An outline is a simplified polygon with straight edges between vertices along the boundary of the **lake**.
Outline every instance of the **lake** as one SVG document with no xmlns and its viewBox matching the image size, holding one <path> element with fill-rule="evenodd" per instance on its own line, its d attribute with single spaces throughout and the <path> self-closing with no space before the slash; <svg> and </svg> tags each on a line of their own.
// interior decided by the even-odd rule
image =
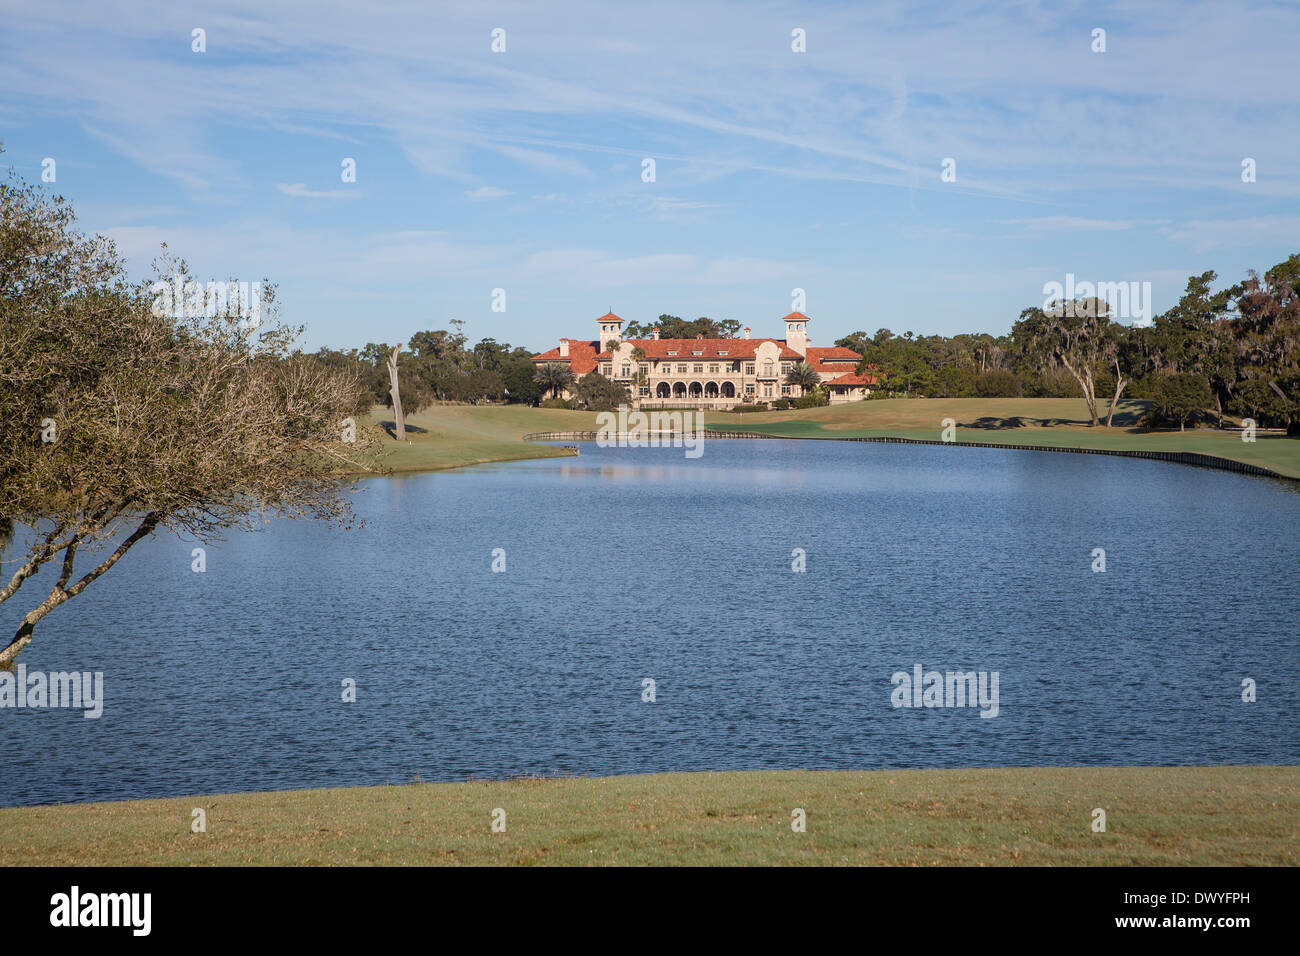
<svg viewBox="0 0 1300 956">
<path fill-rule="evenodd" d="M 1162 463 L 1101 456 L 836 442 L 710 440 L 697 460 L 676 449 L 603 449 L 585 442 L 580 456 L 362 481 L 352 501 L 368 527 L 350 532 L 284 521 L 207 546 L 205 572 L 191 571 L 193 544 L 165 534 L 140 544 L 89 590 L 46 618 L 20 660 L 30 671 L 103 671 L 104 711 L 98 720 L 71 709 L 1 709 L 0 805 L 525 775 L 789 768 L 844 769 L 1068 765 L 1291 764 L 1300 763 L 1300 492 L 1284 483 Z M 926 707 L 893 677 L 928 671 L 998 674 L 998 707 Z M 52 567 L 1 610 L 7 634 L 55 577 Z M 1244 678 L 1256 681 L 1257 702 L 1242 702 Z M 1094 571 L 1095 548 L 1105 549 L 1105 573 Z M 347 680 L 355 681 L 355 702 L 342 701 Z"/>
</svg>

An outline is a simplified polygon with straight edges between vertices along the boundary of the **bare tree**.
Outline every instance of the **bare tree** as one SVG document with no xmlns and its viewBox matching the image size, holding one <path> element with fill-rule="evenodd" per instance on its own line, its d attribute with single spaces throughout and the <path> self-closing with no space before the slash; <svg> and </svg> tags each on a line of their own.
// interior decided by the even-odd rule
<svg viewBox="0 0 1300 956">
<path fill-rule="evenodd" d="M 390 379 L 390 395 L 395 417 L 395 436 L 397 441 L 406 441 L 404 417 L 401 403 L 397 361 L 404 344 L 400 343 L 393 347 L 387 361 Z"/>
</svg>

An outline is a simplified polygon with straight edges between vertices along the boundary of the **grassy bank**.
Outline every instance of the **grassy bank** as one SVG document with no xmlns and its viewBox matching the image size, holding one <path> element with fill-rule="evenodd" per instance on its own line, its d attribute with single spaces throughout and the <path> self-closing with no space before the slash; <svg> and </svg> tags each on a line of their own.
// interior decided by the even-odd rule
<svg viewBox="0 0 1300 956">
<path fill-rule="evenodd" d="M 397 472 L 430 471 L 490 462 L 564 456 L 563 450 L 554 446 L 523 442 L 521 437 L 529 432 L 594 428 L 595 413 L 530 408 L 523 406 L 466 406 L 444 405 L 406 416 L 407 444 L 385 438 L 385 465 Z M 392 415 L 387 409 L 371 412 L 370 424 L 378 426 L 386 422 L 391 429 Z"/>
<path fill-rule="evenodd" d="M 1145 406 L 1137 402 L 1121 402 L 1113 428 L 1090 428 L 1083 399 L 906 399 L 866 401 L 813 409 L 743 414 L 707 413 L 706 422 L 710 428 L 755 431 L 791 438 L 893 437 L 938 439 L 945 417 L 955 420 L 960 441 L 1210 454 L 1259 466 L 1300 479 L 1300 439 L 1260 434 L 1254 443 L 1241 442 L 1240 435 L 1202 428 L 1185 432 L 1140 430 L 1135 426 Z M 553 446 L 522 442 L 522 435 L 532 432 L 594 430 L 595 413 L 518 407 L 437 406 L 409 418 L 410 431 L 406 445 L 388 441 L 387 465 L 397 472 L 435 470 L 487 462 L 562 456 L 565 452 Z M 392 419 L 386 412 L 371 414 L 372 425 Z"/>
<path fill-rule="evenodd" d="M 110 865 L 369 864 L 877 864 L 1162 865 L 1300 864 L 1300 767 L 1186 767 L 1182 768 L 1049 768 L 846 772 L 790 771 L 684 774 L 432 784 L 263 793 L 0 810 L 0 864 Z M 189 832 L 194 807 L 206 809 L 207 833 Z M 792 832 L 791 813 L 797 807 L 806 811 L 807 832 Z M 1106 809 L 1106 833 L 1092 832 L 1092 811 Z M 505 810 L 506 832 L 490 831 L 494 809 Z"/>
</svg>

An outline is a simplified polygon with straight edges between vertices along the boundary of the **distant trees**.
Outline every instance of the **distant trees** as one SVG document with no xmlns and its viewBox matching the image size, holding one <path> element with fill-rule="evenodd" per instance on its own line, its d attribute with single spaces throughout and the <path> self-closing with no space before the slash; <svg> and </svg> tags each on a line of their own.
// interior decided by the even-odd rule
<svg viewBox="0 0 1300 956">
<path fill-rule="evenodd" d="M 1110 398 L 1105 424 L 1112 425 L 1115 411 L 1124 395 L 1151 400 L 1167 375 L 1193 372 L 1205 378 L 1220 425 L 1226 412 L 1253 417 L 1262 425 L 1287 426 L 1290 433 L 1300 433 L 1300 254 L 1295 254 L 1261 274 L 1251 271 L 1243 282 L 1215 291 L 1216 272 L 1208 271 L 1190 277 L 1180 302 L 1142 327 L 1117 323 L 1107 303 L 1097 298 L 1024 309 L 1007 337 L 982 333 L 939 336 L 896 335 L 885 327 L 870 335 L 860 330 L 835 342 L 864 355 L 857 371 L 876 375 L 879 395 L 954 397 L 1009 395 L 1037 397 L 1084 397 L 1093 424 L 1101 425 L 1100 401 Z"/>
<path fill-rule="evenodd" d="M 404 412 L 413 414 L 437 401 L 477 403 L 484 401 L 507 401 L 535 404 L 542 394 L 535 380 L 536 369 L 532 361 L 532 349 L 514 347 L 486 338 L 470 347 L 461 329 L 463 323 L 452 321 L 452 330 L 427 330 L 414 333 L 397 357 L 401 373 L 401 399 Z M 369 343 L 363 348 L 345 352 L 324 348 L 315 353 L 325 364 L 351 370 L 362 382 L 375 403 L 391 406 L 391 382 L 387 366 L 393 347 L 383 343 Z"/>
<path fill-rule="evenodd" d="M 857 368 L 858 374 L 874 374 L 878 383 L 878 394 L 935 397 L 970 397 L 977 395 L 976 380 L 984 372 L 992 370 L 1010 370 L 1011 344 L 1008 336 L 996 337 L 986 334 L 946 336 L 917 336 L 909 331 L 900 336 L 882 327 L 873 336 L 861 331 L 839 339 L 833 344 L 859 352 L 864 358 Z"/>
<path fill-rule="evenodd" d="M 629 322 L 625 330 L 625 336 L 630 339 L 642 339 L 651 337 L 657 327 L 661 338 L 734 338 L 740 333 L 741 325 L 737 320 L 723 320 L 717 321 L 704 317 L 689 321 L 662 313 L 654 323 L 645 323 Z"/>
<path fill-rule="evenodd" d="M 858 367 L 858 374 L 870 372 L 876 376 L 881 388 L 887 392 L 922 396 L 933 393 L 937 384 L 936 371 L 943 363 L 931 364 L 929 354 L 932 343 L 924 339 L 916 339 L 910 331 L 899 337 L 887 329 L 880 329 L 874 337 L 868 338 L 862 333 L 840 340 L 835 344 L 856 343 L 848 346 L 861 353 L 863 358 Z"/>
<path fill-rule="evenodd" d="M 1013 372 L 1003 369 L 991 369 L 978 374 L 975 378 L 973 383 L 975 394 L 980 397 L 1017 397 L 1023 394 L 1023 387 L 1020 380 Z"/>
<path fill-rule="evenodd" d="M 1084 397 L 1092 424 L 1112 426 L 1119 403 L 1126 397 L 1150 400 L 1163 375 L 1192 372 L 1205 376 L 1220 423 L 1225 413 L 1251 416 L 1264 425 L 1285 425 L 1300 433 L 1300 255 L 1294 255 L 1260 275 L 1253 271 L 1237 285 L 1215 291 L 1216 274 L 1210 270 L 1189 278 L 1181 301 L 1144 327 L 1119 324 L 1104 300 L 1092 299 L 1024 309 L 1009 334 L 965 333 L 952 336 L 857 331 L 834 342 L 864 355 L 856 371 L 876 377 L 875 396 L 940 397 Z M 400 356 L 402 408 L 408 413 L 436 401 L 507 401 L 531 403 L 576 387 L 576 380 L 545 384 L 533 364 L 531 350 L 486 339 L 469 346 L 458 321 L 450 329 L 415 333 Z M 390 403 L 386 365 L 391 346 L 372 343 L 348 352 L 321 349 L 316 356 L 327 365 L 354 373 L 377 404 Z M 648 338 L 656 327 L 664 338 L 735 337 L 740 323 L 703 317 L 691 321 L 663 313 L 653 322 L 627 324 L 628 338 Z M 645 361 L 644 349 L 633 349 L 635 387 L 647 384 L 638 366 Z M 1101 401 L 1109 402 L 1103 419 Z"/>
</svg>

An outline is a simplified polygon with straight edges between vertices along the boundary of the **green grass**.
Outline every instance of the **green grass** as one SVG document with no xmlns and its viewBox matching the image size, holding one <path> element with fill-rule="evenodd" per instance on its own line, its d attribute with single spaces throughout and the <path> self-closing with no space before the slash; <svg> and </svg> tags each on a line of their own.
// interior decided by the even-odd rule
<svg viewBox="0 0 1300 956">
<path fill-rule="evenodd" d="M 522 436 L 530 432 L 584 430 L 595 429 L 595 414 L 565 410 L 537 409 L 521 406 L 472 406 L 440 405 L 406 417 L 408 443 L 402 444 L 385 435 L 384 465 L 396 472 L 431 471 L 490 462 L 565 456 L 564 450 L 555 446 L 521 441 Z M 391 411 L 384 409 L 370 413 L 370 425 L 393 422 Z"/>
<path fill-rule="evenodd" d="M 958 440 L 1034 445 L 1203 453 L 1254 464 L 1293 478 L 1300 478 L 1300 439 L 1260 434 L 1254 443 L 1243 442 L 1238 434 L 1196 428 L 1185 432 L 1141 430 L 1135 426 L 1146 405 L 1140 402 L 1121 402 L 1113 428 L 1090 428 L 1083 399 L 896 399 L 866 401 L 812 409 L 742 414 L 708 413 L 705 420 L 709 428 L 755 431 L 792 438 L 896 437 L 938 439 L 944 418 L 955 419 Z M 595 430 L 595 413 L 510 406 L 437 406 L 407 419 L 412 427 L 407 445 L 386 439 L 386 464 L 396 472 L 435 470 L 487 462 L 563 456 L 566 452 L 553 446 L 520 441 L 529 432 Z M 387 412 L 371 414 L 371 424 L 392 420 Z"/>
<path fill-rule="evenodd" d="M 696 864 L 1071 865 L 1295 865 L 1300 862 L 1300 767 L 1059 768 L 844 772 L 792 771 L 675 774 L 368 787 L 0 809 L 0 865 Z M 207 833 L 190 833 L 191 810 L 206 809 Z M 1099 806 L 1107 812 L 1107 832 L 1092 833 L 1092 810 Z M 794 807 L 806 811 L 807 831 L 795 834 L 790 826 Z M 506 832 L 490 832 L 495 807 L 506 811 Z"/>
<path fill-rule="evenodd" d="M 741 422 L 711 423 L 710 427 L 761 432 L 791 438 L 895 437 L 939 440 L 944 418 L 955 420 L 957 441 L 1106 449 L 1132 451 L 1190 452 L 1217 456 L 1266 468 L 1286 477 L 1300 478 L 1300 440 L 1279 434 L 1258 434 L 1254 443 L 1243 442 L 1240 435 L 1206 428 L 1183 431 L 1146 430 L 1135 426 L 1147 403 L 1120 402 L 1113 427 L 1090 427 L 1083 399 L 884 399 L 811 409 L 737 415 Z"/>
</svg>

